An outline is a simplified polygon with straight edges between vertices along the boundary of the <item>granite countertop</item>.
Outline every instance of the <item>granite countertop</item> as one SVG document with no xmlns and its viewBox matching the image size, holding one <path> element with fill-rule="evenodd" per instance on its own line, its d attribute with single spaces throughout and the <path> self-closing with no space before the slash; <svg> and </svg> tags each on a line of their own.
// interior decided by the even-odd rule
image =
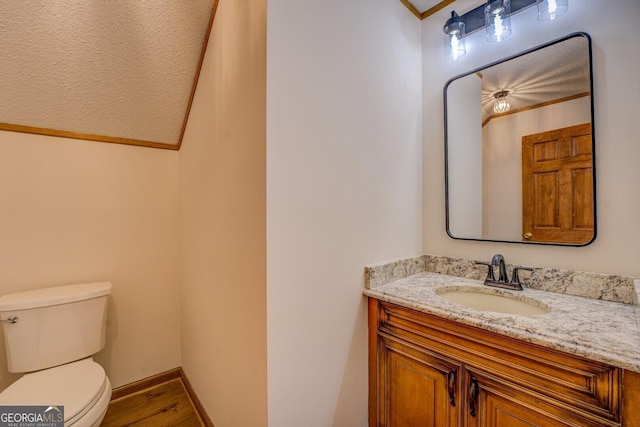
<svg viewBox="0 0 640 427">
<path fill-rule="evenodd" d="M 429 272 L 422 272 L 363 291 L 367 296 L 508 336 L 640 373 L 640 306 L 526 288 L 522 291 L 512 291 L 483 285 L 482 281 Z M 523 316 L 476 310 L 449 301 L 437 295 L 436 291 L 445 287 L 450 289 L 476 287 L 480 292 L 506 295 L 519 300 L 534 300 L 535 304 L 545 306 L 549 309 L 549 313 L 532 316 Z"/>
</svg>

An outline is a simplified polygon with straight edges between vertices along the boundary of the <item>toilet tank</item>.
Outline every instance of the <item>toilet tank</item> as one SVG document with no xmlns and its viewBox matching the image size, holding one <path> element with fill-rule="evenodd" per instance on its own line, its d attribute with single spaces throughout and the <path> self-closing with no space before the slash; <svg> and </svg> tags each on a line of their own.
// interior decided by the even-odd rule
<svg viewBox="0 0 640 427">
<path fill-rule="evenodd" d="M 87 357 L 100 351 L 105 345 L 108 297 L 111 291 L 111 282 L 99 282 L 46 288 L 10 294 L 0 297 L 0 318 L 2 322 L 9 371 L 18 373 L 39 370 L 67 363 Z M 6 322 L 14 315 L 18 320 L 14 323 Z"/>
</svg>

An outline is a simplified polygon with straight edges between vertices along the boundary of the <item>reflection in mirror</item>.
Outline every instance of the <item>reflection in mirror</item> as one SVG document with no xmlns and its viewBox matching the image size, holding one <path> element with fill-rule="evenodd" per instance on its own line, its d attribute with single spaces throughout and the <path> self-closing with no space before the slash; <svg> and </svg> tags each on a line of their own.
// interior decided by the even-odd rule
<svg viewBox="0 0 640 427">
<path fill-rule="evenodd" d="M 445 149 L 447 232 L 452 238 L 523 243 L 527 242 L 568 245 L 587 245 L 596 237 L 593 109 L 590 37 L 584 33 L 576 33 L 451 79 L 445 86 Z"/>
</svg>

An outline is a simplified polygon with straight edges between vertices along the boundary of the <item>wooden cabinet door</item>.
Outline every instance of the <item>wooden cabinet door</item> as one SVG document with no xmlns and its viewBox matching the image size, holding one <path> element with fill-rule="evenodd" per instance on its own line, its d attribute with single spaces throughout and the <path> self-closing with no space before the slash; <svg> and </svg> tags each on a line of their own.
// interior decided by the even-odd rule
<svg viewBox="0 0 640 427">
<path fill-rule="evenodd" d="M 619 426 L 619 424 L 598 418 L 584 412 L 572 410 L 559 402 L 552 402 L 542 396 L 530 392 L 491 375 L 474 372 L 465 372 L 464 383 L 467 387 L 465 401 L 468 405 L 464 410 L 464 427 L 574 427 Z"/>
<path fill-rule="evenodd" d="M 381 337 L 379 351 L 381 366 L 378 382 L 379 389 L 378 426 L 393 427 L 452 427 L 458 425 L 460 367 L 455 364 L 396 340 Z"/>
</svg>

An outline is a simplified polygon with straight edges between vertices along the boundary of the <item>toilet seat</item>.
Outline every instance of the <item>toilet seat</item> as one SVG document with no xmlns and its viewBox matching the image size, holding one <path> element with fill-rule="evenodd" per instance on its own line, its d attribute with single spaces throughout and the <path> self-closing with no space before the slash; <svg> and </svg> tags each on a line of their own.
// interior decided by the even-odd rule
<svg viewBox="0 0 640 427">
<path fill-rule="evenodd" d="M 99 401 L 104 404 L 106 394 L 108 394 L 104 408 L 105 412 L 111 393 L 110 384 L 102 367 L 90 358 L 35 372 L 26 374 L 0 394 L 0 405 L 27 405 L 64 406 L 65 426 L 71 426 L 83 417 Z"/>
</svg>

